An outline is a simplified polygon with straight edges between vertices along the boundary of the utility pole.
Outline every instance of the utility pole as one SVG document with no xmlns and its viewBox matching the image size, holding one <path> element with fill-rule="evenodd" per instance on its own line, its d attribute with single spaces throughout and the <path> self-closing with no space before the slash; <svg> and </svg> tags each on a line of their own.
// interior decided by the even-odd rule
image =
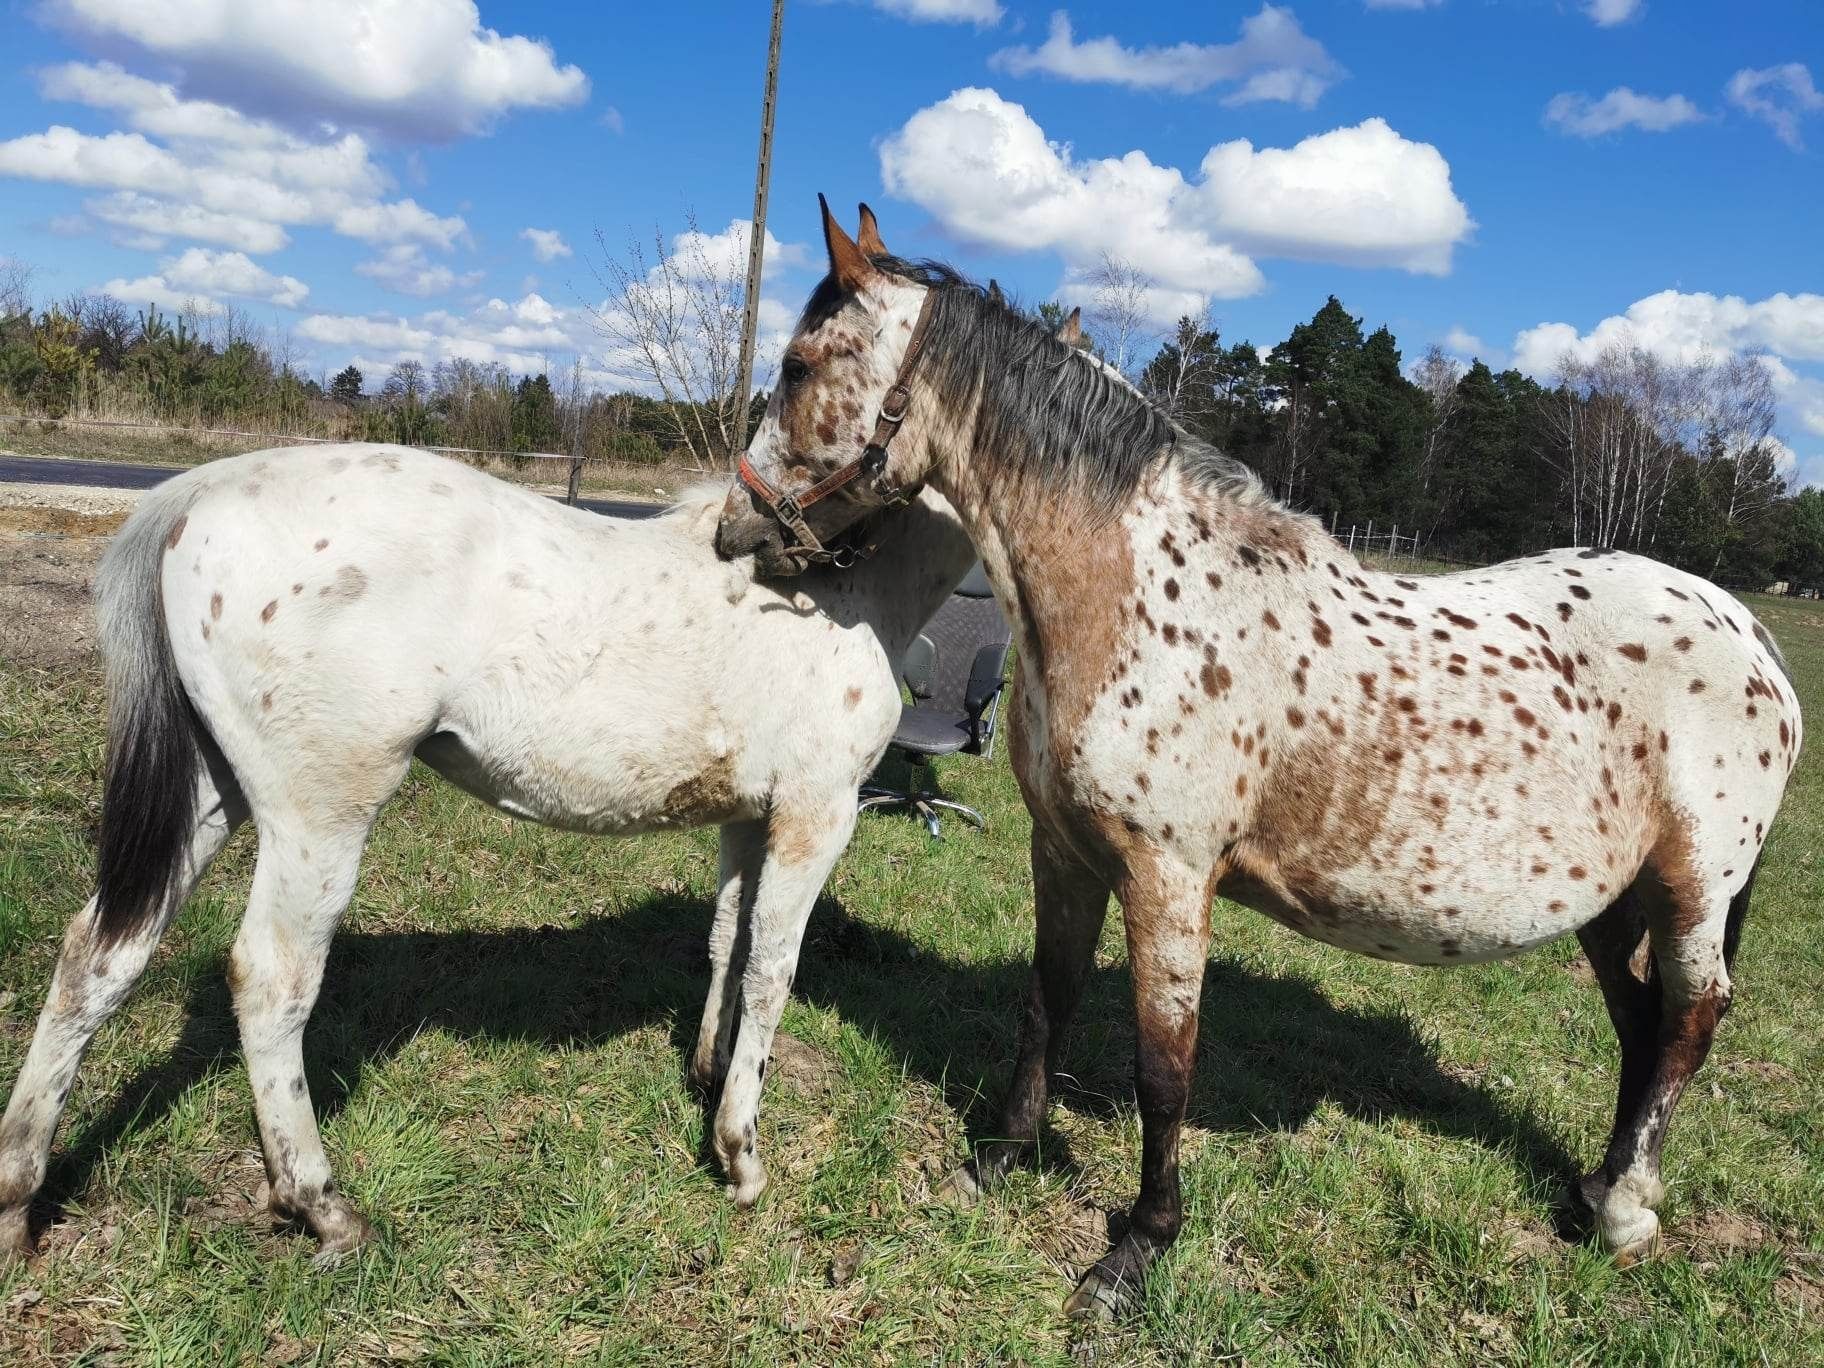
<svg viewBox="0 0 1824 1368">
<path fill-rule="evenodd" d="M 745 450 L 751 401 L 753 363 L 765 239 L 771 156 L 784 6 L 784 0 L 773 0 L 768 66 L 766 76 L 746 284 L 737 396 L 738 412 L 735 424 L 735 455 Z"/>
</svg>

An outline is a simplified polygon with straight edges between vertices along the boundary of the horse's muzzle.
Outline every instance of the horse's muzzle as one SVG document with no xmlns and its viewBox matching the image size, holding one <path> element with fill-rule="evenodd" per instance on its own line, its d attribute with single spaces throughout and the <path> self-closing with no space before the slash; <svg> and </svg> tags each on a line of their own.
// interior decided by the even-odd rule
<svg viewBox="0 0 1824 1368">
<path fill-rule="evenodd" d="M 770 513 L 754 506 L 755 501 L 744 487 L 733 490 L 718 522 L 714 543 L 716 554 L 724 560 L 733 560 L 746 555 L 754 555 L 756 575 L 765 579 L 787 578 L 801 573 L 804 567 L 801 560 L 788 554 L 785 546 L 784 529 Z"/>
</svg>

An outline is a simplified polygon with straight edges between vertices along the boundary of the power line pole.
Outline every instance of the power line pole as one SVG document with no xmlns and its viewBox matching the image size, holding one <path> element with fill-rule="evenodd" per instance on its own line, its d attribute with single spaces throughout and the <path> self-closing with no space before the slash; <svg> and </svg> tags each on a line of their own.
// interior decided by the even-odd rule
<svg viewBox="0 0 1824 1368">
<path fill-rule="evenodd" d="M 768 66 L 765 85 L 746 284 L 738 385 L 738 414 L 735 425 L 737 453 L 745 449 L 748 433 L 748 416 L 751 405 L 753 365 L 765 238 L 771 157 L 784 6 L 784 0 L 773 0 Z"/>
</svg>

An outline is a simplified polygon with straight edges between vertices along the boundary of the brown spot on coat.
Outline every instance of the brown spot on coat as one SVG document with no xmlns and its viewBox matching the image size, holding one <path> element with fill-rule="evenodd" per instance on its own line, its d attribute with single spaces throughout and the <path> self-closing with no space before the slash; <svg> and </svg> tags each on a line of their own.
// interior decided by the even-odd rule
<svg viewBox="0 0 1824 1368">
<path fill-rule="evenodd" d="M 1647 648 L 1641 643 L 1628 643 L 1617 647 L 1618 652 L 1625 657 L 1638 663 L 1644 662 L 1647 658 Z"/>
<path fill-rule="evenodd" d="M 187 514 L 181 514 L 172 525 L 166 540 L 166 550 L 176 549 L 187 527 Z"/>
<path fill-rule="evenodd" d="M 278 600 L 275 599 L 270 601 L 261 611 L 260 616 L 262 623 L 269 623 L 276 613 L 278 606 Z"/>
</svg>

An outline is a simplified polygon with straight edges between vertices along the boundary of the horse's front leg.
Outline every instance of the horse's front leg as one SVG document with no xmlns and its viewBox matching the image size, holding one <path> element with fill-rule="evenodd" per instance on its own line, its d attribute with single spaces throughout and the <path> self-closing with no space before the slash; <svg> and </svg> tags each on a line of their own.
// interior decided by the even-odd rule
<svg viewBox="0 0 1824 1368">
<path fill-rule="evenodd" d="M 972 1161 L 949 1176 L 937 1191 L 946 1200 L 968 1202 L 1020 1160 L 1037 1142 L 1047 1111 L 1049 1077 L 1059 1069 L 1066 1030 L 1078 1004 L 1104 924 L 1110 890 L 1106 880 L 1086 868 L 1035 819 L 1031 850 L 1035 900 L 1035 949 L 1015 1065 L 996 1135 L 982 1143 Z"/>
<path fill-rule="evenodd" d="M 1116 888 L 1124 913 L 1137 1020 L 1136 1089 L 1143 1130 L 1142 1180 L 1126 1234 L 1083 1278 L 1064 1306 L 1069 1316 L 1108 1320 L 1134 1302 L 1148 1269 L 1178 1236 L 1182 1212 L 1178 1168 L 1179 1141 L 1195 1060 L 1199 1011 L 1207 952 L 1213 879 L 1172 862 L 1163 852 L 1144 848 L 1129 857 L 1126 873 Z"/>
<path fill-rule="evenodd" d="M 852 789 L 836 800 L 776 801 L 768 828 L 768 843 L 750 919 L 748 957 L 741 976 L 739 1025 L 714 1125 L 715 1146 L 729 1180 L 729 1194 L 743 1209 L 754 1204 L 766 1184 L 766 1173 L 757 1155 L 757 1114 L 765 1067 L 780 1016 L 794 975 L 803 933 L 819 889 L 850 837 L 856 814 Z"/>
<path fill-rule="evenodd" d="M 709 944 L 711 975 L 702 1021 L 688 1074 L 691 1085 L 710 1098 L 722 1087 L 730 1062 L 741 978 L 751 935 L 751 918 L 766 850 L 766 824 L 762 821 L 736 821 L 721 827 L 719 850 L 719 890 Z"/>
</svg>

